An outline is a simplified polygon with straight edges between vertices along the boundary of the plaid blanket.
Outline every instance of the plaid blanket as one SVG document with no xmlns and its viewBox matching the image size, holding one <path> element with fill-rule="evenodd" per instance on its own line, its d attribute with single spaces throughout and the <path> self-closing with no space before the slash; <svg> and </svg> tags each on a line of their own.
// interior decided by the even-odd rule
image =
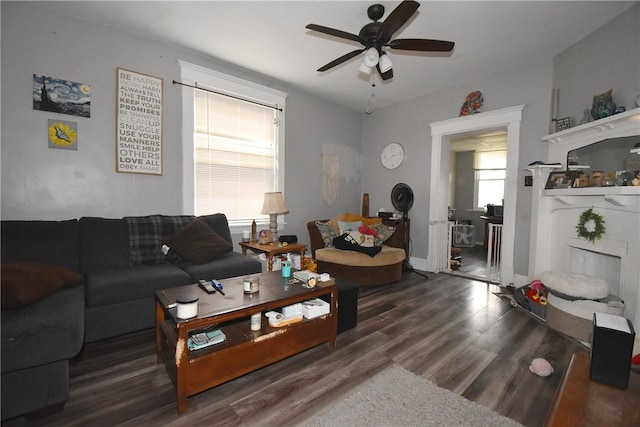
<svg viewBox="0 0 640 427">
<path fill-rule="evenodd" d="M 135 265 L 161 263 L 164 258 L 161 248 L 163 240 L 174 234 L 182 228 L 191 223 L 195 218 L 194 216 L 182 215 L 169 216 L 161 215 L 151 215 L 140 217 L 124 217 L 128 227 L 129 239 L 129 261 L 130 265 Z"/>
</svg>

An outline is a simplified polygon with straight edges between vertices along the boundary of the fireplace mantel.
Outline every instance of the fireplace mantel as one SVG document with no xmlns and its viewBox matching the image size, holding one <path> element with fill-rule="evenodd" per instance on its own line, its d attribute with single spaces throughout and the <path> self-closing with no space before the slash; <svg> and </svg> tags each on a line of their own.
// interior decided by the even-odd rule
<svg viewBox="0 0 640 427">
<path fill-rule="evenodd" d="M 607 139 L 639 135 L 640 133 L 640 107 L 632 110 L 578 126 L 559 132 L 548 135 L 542 138 L 543 141 L 548 143 L 548 156 L 549 162 L 560 162 L 563 169 L 566 169 L 566 158 L 569 151 L 596 143 Z"/>
<path fill-rule="evenodd" d="M 560 165 L 535 165 L 526 169 L 533 174 L 533 190 L 529 263 L 529 279 L 537 278 L 543 271 L 556 270 L 571 273 L 583 273 L 579 271 L 571 271 L 572 251 L 577 248 L 606 256 L 615 256 L 620 259 L 618 294 L 625 302 L 624 316 L 632 321 L 636 330 L 640 330 L 640 263 L 640 187 L 625 186 L 575 188 L 544 190 L 549 173 L 555 169 L 566 169 L 567 152 L 607 139 L 640 135 L 640 108 L 545 136 L 542 141 L 548 144 L 548 162 L 558 162 Z M 576 226 L 583 211 L 591 208 L 605 219 L 606 231 L 601 240 L 592 243 L 577 236 Z"/>
</svg>

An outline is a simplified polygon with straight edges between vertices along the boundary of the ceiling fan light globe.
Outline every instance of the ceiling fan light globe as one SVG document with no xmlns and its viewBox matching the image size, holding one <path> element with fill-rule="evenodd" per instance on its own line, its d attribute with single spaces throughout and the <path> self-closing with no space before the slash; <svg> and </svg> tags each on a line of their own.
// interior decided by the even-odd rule
<svg viewBox="0 0 640 427">
<path fill-rule="evenodd" d="M 365 74 L 370 74 L 372 68 L 366 64 L 364 60 L 363 60 L 360 65 L 358 69 L 358 72 Z"/>
<path fill-rule="evenodd" d="M 376 48 L 372 47 L 373 48 L 370 48 L 366 51 L 365 56 L 363 62 L 365 64 L 369 67 L 373 67 L 377 65 L 378 63 L 379 58 L 379 54 Z"/>
<path fill-rule="evenodd" d="M 387 72 L 393 67 L 393 63 L 389 55 L 385 54 L 379 58 L 379 62 L 380 70 L 383 74 Z"/>
</svg>

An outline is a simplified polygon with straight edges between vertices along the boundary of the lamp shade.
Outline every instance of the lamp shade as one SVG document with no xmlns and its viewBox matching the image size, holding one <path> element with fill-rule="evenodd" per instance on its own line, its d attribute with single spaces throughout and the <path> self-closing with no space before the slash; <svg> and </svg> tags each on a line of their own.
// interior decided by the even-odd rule
<svg viewBox="0 0 640 427">
<path fill-rule="evenodd" d="M 375 47 L 371 47 L 366 51 L 364 59 L 364 64 L 365 64 L 369 67 L 373 67 L 377 65 L 378 63 L 379 55 L 378 51 Z"/>
<path fill-rule="evenodd" d="M 380 56 L 379 61 L 380 71 L 383 73 L 387 72 L 393 67 L 393 63 L 391 59 L 387 54 L 384 53 Z"/>
<path fill-rule="evenodd" d="M 283 197 L 281 192 L 266 192 L 264 195 L 264 201 L 261 213 L 264 214 L 285 214 L 290 212 L 284 202 Z"/>
</svg>

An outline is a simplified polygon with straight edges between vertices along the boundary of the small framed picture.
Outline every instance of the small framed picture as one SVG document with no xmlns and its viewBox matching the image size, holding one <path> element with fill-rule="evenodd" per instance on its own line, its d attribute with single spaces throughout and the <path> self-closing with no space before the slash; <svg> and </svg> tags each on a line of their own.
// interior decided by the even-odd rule
<svg viewBox="0 0 640 427">
<path fill-rule="evenodd" d="M 556 172 L 551 172 L 549 176 L 546 184 L 544 189 L 558 189 L 571 188 L 579 185 L 579 182 L 576 181 L 579 180 L 579 175 L 578 171 L 558 171 Z"/>
<path fill-rule="evenodd" d="M 558 119 L 556 122 L 556 132 L 558 132 L 572 128 L 571 127 L 571 118 L 569 117 L 564 117 L 566 118 Z"/>
</svg>

